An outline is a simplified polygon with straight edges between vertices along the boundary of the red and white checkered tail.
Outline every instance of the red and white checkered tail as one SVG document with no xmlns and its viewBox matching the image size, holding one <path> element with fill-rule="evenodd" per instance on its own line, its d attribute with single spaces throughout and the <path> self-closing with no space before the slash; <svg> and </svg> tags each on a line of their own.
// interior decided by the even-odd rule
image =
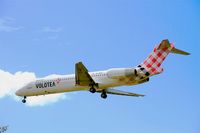
<svg viewBox="0 0 200 133">
<path fill-rule="evenodd" d="M 153 51 L 145 60 L 141 65 L 141 67 L 143 67 L 151 74 L 149 75 L 153 75 L 160 74 L 163 70 L 164 69 L 160 67 L 162 63 L 170 52 L 173 53 L 187 55 L 189 55 L 189 53 L 183 51 L 175 48 L 173 44 L 172 43 L 170 44 L 168 40 L 163 40 L 159 45 L 155 47 Z"/>
</svg>

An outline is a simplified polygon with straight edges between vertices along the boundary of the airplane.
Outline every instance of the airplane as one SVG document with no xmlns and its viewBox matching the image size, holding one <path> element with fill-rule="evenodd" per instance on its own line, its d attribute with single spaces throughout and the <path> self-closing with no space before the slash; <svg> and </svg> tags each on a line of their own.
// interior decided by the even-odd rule
<svg viewBox="0 0 200 133">
<path fill-rule="evenodd" d="M 87 68 L 83 65 L 82 61 L 75 64 L 75 74 L 67 75 L 61 75 L 56 78 L 42 79 L 38 79 L 27 84 L 18 90 L 17 90 L 15 94 L 23 98 L 22 102 L 26 104 L 26 98 L 30 96 L 48 95 L 49 94 L 69 92 L 76 91 L 89 91 L 92 93 L 98 92 L 101 93 L 101 97 L 106 100 L 107 94 L 111 94 L 118 95 L 138 97 L 142 97 L 145 95 L 113 89 L 114 87 L 125 86 L 131 86 L 148 82 L 150 77 L 159 74 L 163 72 L 161 65 L 169 53 L 172 53 L 185 55 L 189 55 L 190 53 L 180 50 L 175 48 L 173 44 L 168 41 L 168 39 L 164 39 L 160 44 L 155 47 L 153 51 L 142 63 L 135 67 L 125 68 L 113 68 L 106 70 L 93 72 L 89 72 Z"/>
</svg>

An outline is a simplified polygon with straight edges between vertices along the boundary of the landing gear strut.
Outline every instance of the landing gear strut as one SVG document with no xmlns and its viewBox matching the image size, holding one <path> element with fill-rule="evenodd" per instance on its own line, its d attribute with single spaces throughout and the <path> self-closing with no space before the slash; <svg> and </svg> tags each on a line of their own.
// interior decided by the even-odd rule
<svg viewBox="0 0 200 133">
<path fill-rule="evenodd" d="M 24 103 L 26 103 L 26 96 L 23 97 L 25 98 L 21 101 Z"/>
<path fill-rule="evenodd" d="M 107 98 L 107 94 L 105 90 L 103 90 L 101 94 L 101 98 L 106 99 Z"/>
<path fill-rule="evenodd" d="M 94 93 L 98 90 L 95 89 L 99 87 L 98 84 L 99 83 L 92 83 L 89 85 L 90 87 L 89 91 L 92 93 Z"/>
</svg>

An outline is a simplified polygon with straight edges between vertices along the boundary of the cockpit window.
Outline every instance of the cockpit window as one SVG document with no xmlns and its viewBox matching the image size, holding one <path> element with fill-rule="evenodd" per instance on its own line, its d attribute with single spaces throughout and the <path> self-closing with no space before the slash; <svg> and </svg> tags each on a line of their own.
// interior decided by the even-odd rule
<svg viewBox="0 0 200 133">
<path fill-rule="evenodd" d="M 28 86 L 27 89 L 32 89 L 32 86 Z"/>
<path fill-rule="evenodd" d="M 31 83 L 26 84 L 26 89 L 32 89 L 34 82 L 29 82 Z"/>
</svg>

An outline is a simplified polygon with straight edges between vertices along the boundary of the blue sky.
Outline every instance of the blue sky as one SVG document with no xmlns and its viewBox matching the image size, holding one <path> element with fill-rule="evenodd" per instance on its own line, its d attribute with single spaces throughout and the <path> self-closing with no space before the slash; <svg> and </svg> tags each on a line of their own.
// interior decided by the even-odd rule
<svg viewBox="0 0 200 133">
<path fill-rule="evenodd" d="M 133 67 L 143 61 L 153 48 L 157 44 L 163 39 L 167 38 L 174 43 L 177 48 L 191 52 L 191 56 L 169 55 L 166 61 L 163 63 L 164 73 L 151 78 L 149 83 L 130 87 L 120 87 L 119 89 L 144 94 L 148 96 L 141 98 L 109 96 L 107 100 L 102 100 L 98 94 L 92 94 L 87 92 L 69 93 L 65 94 L 66 99 L 48 105 L 31 107 L 25 105 L 15 100 L 10 96 L 4 96 L 0 98 L 0 125 L 9 125 L 7 133 L 17 132 L 24 133 L 47 132 L 51 133 L 56 132 L 79 132 L 83 133 L 94 132 L 98 133 L 103 132 L 112 132 L 119 133 L 123 132 L 152 133 L 189 133 L 199 133 L 200 129 L 200 111 L 199 100 L 200 89 L 199 81 L 200 69 L 199 53 L 200 47 L 200 2 L 197 0 L 187 0 L 183 1 L 179 0 L 156 0 L 152 1 L 144 0 L 137 1 L 133 0 L 87 0 L 83 1 L 79 0 L 70 1 L 64 0 L 51 1 L 47 0 L 0 0 L 0 69 L 13 74 L 17 72 L 32 72 L 38 77 L 43 77 L 52 74 L 67 74 L 74 73 L 74 64 L 79 61 L 83 61 L 90 71 L 108 69 L 114 67 Z"/>
</svg>

